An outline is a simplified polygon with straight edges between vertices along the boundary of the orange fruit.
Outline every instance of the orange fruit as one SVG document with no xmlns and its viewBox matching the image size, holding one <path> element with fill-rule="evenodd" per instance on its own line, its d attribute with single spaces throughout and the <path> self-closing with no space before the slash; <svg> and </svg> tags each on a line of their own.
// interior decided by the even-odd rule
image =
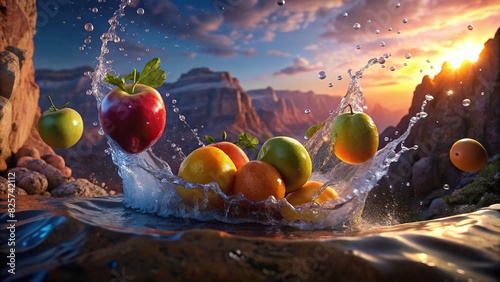
<svg viewBox="0 0 500 282">
<path fill-rule="evenodd" d="M 470 138 L 464 138 L 455 142 L 452 146 L 449 153 L 450 159 L 453 164 L 459 169 L 466 172 L 475 172 L 481 170 L 487 163 L 488 158 L 487 153 L 485 149 L 480 142 Z"/>
<path fill-rule="evenodd" d="M 273 196 L 277 199 L 280 199 L 284 197 L 286 188 L 283 180 L 279 172 L 271 165 L 262 161 L 254 160 L 248 162 L 239 169 L 234 176 L 233 193 L 236 194 L 241 193 L 249 200 L 257 201 L 266 200 L 269 196 Z"/>
<path fill-rule="evenodd" d="M 231 159 L 235 165 L 237 169 L 240 169 L 245 163 L 249 162 L 249 159 L 245 152 L 239 147 L 233 143 L 225 141 L 220 142 L 207 145 L 208 146 L 214 146 L 220 149 L 226 153 Z"/>
<path fill-rule="evenodd" d="M 310 202 L 314 202 L 320 204 L 332 200 L 337 199 L 338 195 L 334 189 L 328 186 L 325 190 L 323 190 L 319 196 L 313 201 L 312 198 L 316 193 L 323 185 L 323 183 L 318 181 L 307 181 L 300 189 L 290 193 L 286 197 L 287 200 L 291 205 L 296 206 Z"/>
<path fill-rule="evenodd" d="M 216 147 L 210 146 L 205 146 L 197 149 L 190 153 L 182 162 L 179 168 L 178 176 L 192 183 L 207 184 L 212 182 L 216 182 L 224 194 L 228 195 L 232 187 L 234 175 L 236 171 L 236 168 L 233 162 L 226 153 Z M 195 204 L 196 202 L 201 203 L 205 196 L 204 191 L 200 188 L 189 189 L 176 184 L 175 188 L 178 195 L 182 198 L 185 203 Z M 209 196 L 209 202 L 212 202 L 218 197 L 213 191 Z"/>
</svg>

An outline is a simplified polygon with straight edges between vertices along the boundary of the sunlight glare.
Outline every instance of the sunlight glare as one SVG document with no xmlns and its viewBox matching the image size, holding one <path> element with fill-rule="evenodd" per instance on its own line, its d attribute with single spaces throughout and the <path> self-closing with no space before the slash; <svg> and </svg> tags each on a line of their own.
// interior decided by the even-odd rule
<svg viewBox="0 0 500 282">
<path fill-rule="evenodd" d="M 469 41 L 456 45 L 451 49 L 445 57 L 444 60 L 450 62 L 453 68 L 457 68 L 461 65 L 464 60 L 467 60 L 471 62 L 476 62 L 483 47 L 482 45 L 474 44 Z"/>
</svg>

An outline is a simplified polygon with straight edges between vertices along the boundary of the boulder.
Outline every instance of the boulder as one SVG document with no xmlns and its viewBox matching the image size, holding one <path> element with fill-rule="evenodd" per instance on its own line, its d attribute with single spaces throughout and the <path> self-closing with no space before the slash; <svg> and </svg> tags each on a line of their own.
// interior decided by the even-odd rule
<svg viewBox="0 0 500 282">
<path fill-rule="evenodd" d="M 42 174 L 38 172 L 34 171 L 29 171 L 20 177 L 16 177 L 16 186 L 23 189 L 30 195 L 42 195 L 46 190 L 48 186 L 48 182 L 46 177 Z"/>
<path fill-rule="evenodd" d="M 51 191 L 51 195 L 55 197 L 93 197 L 108 196 L 108 193 L 102 188 L 92 183 L 85 179 L 80 178 L 74 181 L 65 183 L 59 186 Z"/>
<path fill-rule="evenodd" d="M 40 159 L 40 155 L 39 151 L 35 148 L 30 146 L 27 146 L 25 145 L 18 150 L 15 155 L 17 161 L 18 160 L 24 156 L 28 156 L 36 159 Z"/>
<path fill-rule="evenodd" d="M 47 178 L 48 182 L 48 186 L 47 190 L 50 192 L 53 189 L 68 181 L 68 178 L 64 176 L 62 172 L 56 168 L 48 164 L 42 159 L 36 159 L 31 157 L 25 156 L 18 160 L 17 165 L 19 167 L 24 167 L 30 170 L 38 172 L 42 174 Z"/>
<path fill-rule="evenodd" d="M 41 157 L 44 161 L 56 168 L 62 171 L 65 167 L 66 166 L 65 161 L 61 156 L 54 154 L 46 154 Z"/>
</svg>

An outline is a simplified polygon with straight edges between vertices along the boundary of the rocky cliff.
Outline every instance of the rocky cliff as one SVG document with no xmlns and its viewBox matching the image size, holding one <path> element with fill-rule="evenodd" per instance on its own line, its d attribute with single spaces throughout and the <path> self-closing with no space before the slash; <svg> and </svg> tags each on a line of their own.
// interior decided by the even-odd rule
<svg viewBox="0 0 500 282">
<path fill-rule="evenodd" d="M 35 1 L 1 0 L 0 5 L 0 172 L 7 168 L 7 163 L 11 162 L 11 155 L 16 152 L 26 143 L 35 144 L 42 153 L 54 153 L 51 149 L 42 142 L 33 126 L 40 114 L 38 106 L 39 89 L 34 79 L 34 68 L 32 60 L 34 50 L 33 41 L 37 16 Z"/>
<path fill-rule="evenodd" d="M 399 162 L 391 167 L 388 174 L 389 178 L 382 181 L 379 188 L 374 191 L 373 196 L 380 195 L 370 199 L 372 203 L 391 201 L 395 203 L 405 201 L 410 203 L 417 207 L 421 206 L 425 208 L 433 202 L 435 207 L 437 201 L 444 204 L 440 197 L 449 194 L 460 187 L 470 182 L 474 175 L 469 173 L 463 173 L 454 167 L 449 160 L 449 149 L 455 141 L 466 137 L 475 139 L 482 143 L 489 155 L 493 156 L 500 153 L 500 28 L 493 38 L 486 42 L 477 62 L 464 62 L 459 69 L 453 69 L 449 63 L 444 63 L 441 72 L 433 78 L 425 76 L 420 84 L 415 88 L 412 104 L 407 115 L 394 127 L 390 127 L 381 134 L 381 146 L 385 145 L 384 138 L 390 139 L 403 132 L 408 126 L 410 118 L 419 112 L 426 95 L 431 95 L 433 98 L 424 109 L 428 116 L 415 125 L 405 143 L 406 146 L 418 145 L 418 149 L 406 153 L 401 157 Z M 387 187 L 392 184 L 392 188 Z"/>
</svg>

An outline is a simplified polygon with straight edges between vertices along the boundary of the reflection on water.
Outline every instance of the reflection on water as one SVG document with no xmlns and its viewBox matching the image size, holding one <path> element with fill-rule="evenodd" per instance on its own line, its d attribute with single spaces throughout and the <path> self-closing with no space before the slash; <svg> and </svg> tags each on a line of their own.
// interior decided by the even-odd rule
<svg viewBox="0 0 500 282">
<path fill-rule="evenodd" d="M 390 226 L 377 226 L 373 223 L 362 223 L 354 229 L 344 230 L 326 230 L 306 231 L 293 228 L 255 224 L 231 224 L 201 221 L 173 217 L 167 218 L 138 212 L 123 206 L 123 196 L 86 199 L 66 199 L 24 197 L 18 198 L 16 232 L 16 275 L 7 276 L 5 281 L 48 280 L 60 277 L 71 277 L 77 280 L 75 270 L 66 266 L 76 264 L 85 273 L 95 268 L 96 273 L 87 275 L 109 275 L 109 261 L 121 265 L 129 252 L 134 252 L 134 247 L 128 242 L 129 238 L 139 238 L 143 244 L 157 244 L 169 250 L 183 249 L 182 261 L 187 264 L 202 245 L 211 252 L 221 251 L 227 245 L 228 251 L 222 259 L 229 261 L 244 260 L 244 265 L 235 267 L 249 267 L 253 269 L 263 254 L 274 253 L 277 266 L 273 273 L 275 279 L 283 275 L 291 277 L 298 274 L 281 269 L 281 264 L 291 263 L 300 258 L 306 261 L 315 252 L 319 253 L 319 245 L 332 256 L 316 262 L 319 266 L 324 263 L 346 261 L 351 265 L 355 264 L 360 274 L 353 274 L 351 268 L 337 269 L 336 277 L 364 277 L 388 280 L 398 280 L 418 268 L 420 277 L 413 277 L 412 281 L 434 278 L 463 281 L 495 281 L 500 265 L 500 205 L 495 205 L 472 213 L 434 220 Z M 3 208 L 1 217 L 2 231 L 7 227 L 7 213 Z M 154 264 L 147 255 L 138 251 L 137 255 L 148 265 Z M 209 264 L 210 258 L 196 256 L 200 264 Z M 116 250 L 127 246 L 130 250 L 120 250 L 124 258 L 116 257 Z M 1 245 L 2 258 L 7 255 L 8 249 L 6 245 Z M 314 275 L 328 274 L 328 270 L 318 268 Z M 143 273 L 134 273 L 138 277 L 148 277 Z M 7 200 L 3 196 L 2 203 L 4 208 Z M 169 263 L 175 263 L 176 258 L 170 258 Z M 134 270 L 133 262 L 127 269 Z M 221 270 L 207 268 L 208 272 Z M 4 243 L 6 234 L 1 235 Z M 92 255 L 99 254 L 97 259 Z"/>
</svg>

